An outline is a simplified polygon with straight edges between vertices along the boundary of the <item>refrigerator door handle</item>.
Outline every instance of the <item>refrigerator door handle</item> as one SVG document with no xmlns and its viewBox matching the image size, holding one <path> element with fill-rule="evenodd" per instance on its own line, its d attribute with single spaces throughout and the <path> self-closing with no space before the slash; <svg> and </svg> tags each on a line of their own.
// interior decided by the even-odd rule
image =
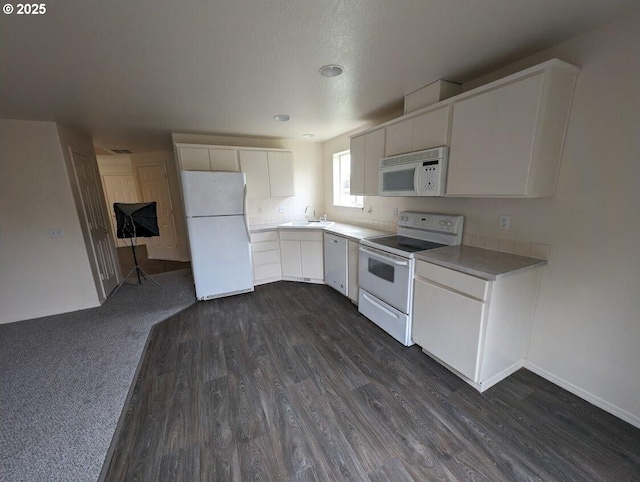
<svg viewBox="0 0 640 482">
<path fill-rule="evenodd" d="M 245 183 L 244 187 L 243 200 L 243 217 L 245 228 L 247 233 L 247 237 L 250 241 L 251 237 L 250 236 L 250 232 L 248 223 L 247 206 L 247 186 Z"/>
</svg>

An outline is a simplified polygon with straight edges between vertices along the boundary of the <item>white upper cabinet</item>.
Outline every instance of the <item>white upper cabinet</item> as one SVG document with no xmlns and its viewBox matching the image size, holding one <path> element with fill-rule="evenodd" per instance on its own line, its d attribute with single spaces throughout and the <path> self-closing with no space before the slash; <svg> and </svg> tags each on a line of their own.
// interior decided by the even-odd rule
<svg viewBox="0 0 640 482">
<path fill-rule="evenodd" d="M 210 170 L 210 162 L 208 148 L 192 147 L 185 147 L 177 146 L 178 159 L 181 170 L 195 170 L 206 171 Z"/>
<path fill-rule="evenodd" d="M 209 148 L 208 150 L 211 170 L 218 171 L 231 171 L 235 172 L 239 171 L 238 154 L 237 150 L 233 149 Z"/>
<path fill-rule="evenodd" d="M 269 173 L 270 193 L 271 197 L 283 197 L 294 196 L 294 180 L 293 159 L 292 152 L 274 151 L 267 152 Z"/>
<path fill-rule="evenodd" d="M 254 198 L 294 196 L 294 174 L 292 153 L 288 151 L 246 150 L 239 150 L 241 171 L 246 174 L 248 197 Z"/>
<path fill-rule="evenodd" d="M 477 89 L 477 94 L 468 96 L 454 103 L 446 196 L 522 197 L 554 196 L 571 103 L 577 68 L 556 59 Z"/>
<path fill-rule="evenodd" d="M 353 195 L 363 195 L 365 190 L 364 184 L 365 174 L 365 135 L 361 135 L 350 139 L 350 193 Z"/>
<path fill-rule="evenodd" d="M 380 160 L 385 157 L 385 129 L 378 129 L 352 138 L 350 146 L 351 166 L 350 191 L 352 195 L 378 195 L 379 191 L 379 170 Z"/>
<path fill-rule="evenodd" d="M 397 122 L 386 127 L 386 143 L 385 156 L 389 156 L 441 146 L 449 144 L 449 122 L 451 106 L 445 105 L 434 110 Z"/>
<path fill-rule="evenodd" d="M 212 148 L 208 146 L 176 144 L 179 165 L 181 170 L 218 171 L 230 171 L 235 172 L 239 171 L 237 150 L 233 148 Z"/>
<path fill-rule="evenodd" d="M 246 174 L 247 194 L 248 198 L 261 198 L 270 197 L 269 172 L 267 152 L 258 150 L 242 151 L 239 152 L 240 158 L 241 170 Z"/>
</svg>

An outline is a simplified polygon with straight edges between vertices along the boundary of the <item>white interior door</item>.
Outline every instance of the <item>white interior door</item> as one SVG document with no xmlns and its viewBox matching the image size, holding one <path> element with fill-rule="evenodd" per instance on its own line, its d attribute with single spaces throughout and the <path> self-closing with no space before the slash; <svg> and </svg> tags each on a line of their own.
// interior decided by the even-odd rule
<svg viewBox="0 0 640 482">
<path fill-rule="evenodd" d="M 115 254 L 113 249 L 108 228 L 109 224 L 103 197 L 101 191 L 101 186 L 97 166 L 90 157 L 71 151 L 85 219 L 84 219 L 90 235 L 94 259 L 97 266 L 101 282 L 102 292 L 100 296 L 104 299 L 117 285 Z"/>
<path fill-rule="evenodd" d="M 129 247 L 128 240 L 122 239 L 118 239 L 116 234 L 117 228 L 115 214 L 113 207 L 113 203 L 135 203 L 139 202 L 135 180 L 133 174 L 129 175 L 103 175 L 102 177 L 104 190 L 107 201 L 107 205 L 112 233 L 117 247 Z M 140 238 L 137 243 L 142 244 L 146 242 L 146 238 Z"/>
<path fill-rule="evenodd" d="M 143 202 L 157 202 L 157 214 L 160 236 L 147 238 L 147 245 L 148 257 L 151 259 L 180 260 L 175 224 L 166 170 L 166 166 L 163 163 L 145 166 L 138 166 L 138 172 Z"/>
</svg>

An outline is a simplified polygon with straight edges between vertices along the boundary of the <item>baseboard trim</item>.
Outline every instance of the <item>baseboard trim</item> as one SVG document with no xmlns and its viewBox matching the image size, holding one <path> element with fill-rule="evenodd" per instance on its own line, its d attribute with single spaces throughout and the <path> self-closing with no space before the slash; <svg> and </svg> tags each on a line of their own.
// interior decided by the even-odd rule
<svg viewBox="0 0 640 482">
<path fill-rule="evenodd" d="M 483 382 L 479 384 L 474 384 L 480 392 L 483 392 L 495 385 L 517 371 L 523 367 L 523 361 L 519 359 L 519 361 L 508 367 L 492 377 Z"/>
<path fill-rule="evenodd" d="M 640 429 L 640 417 L 634 415 L 592 394 L 532 363 L 526 360 L 523 367 L 570 392 L 579 397 L 615 416 L 625 421 Z"/>
</svg>

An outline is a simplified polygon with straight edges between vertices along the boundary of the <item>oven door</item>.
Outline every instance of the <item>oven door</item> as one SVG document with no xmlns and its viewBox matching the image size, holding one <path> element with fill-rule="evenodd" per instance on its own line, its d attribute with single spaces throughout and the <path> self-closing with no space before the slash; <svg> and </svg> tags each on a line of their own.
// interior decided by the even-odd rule
<svg viewBox="0 0 640 482">
<path fill-rule="evenodd" d="M 359 246 L 359 287 L 404 313 L 409 313 L 412 271 L 412 260 L 404 258 L 369 247 Z"/>
<path fill-rule="evenodd" d="M 413 163 L 407 163 L 394 166 L 381 168 L 379 172 L 379 194 L 382 196 L 419 196 L 418 188 L 419 164 Z"/>
</svg>

